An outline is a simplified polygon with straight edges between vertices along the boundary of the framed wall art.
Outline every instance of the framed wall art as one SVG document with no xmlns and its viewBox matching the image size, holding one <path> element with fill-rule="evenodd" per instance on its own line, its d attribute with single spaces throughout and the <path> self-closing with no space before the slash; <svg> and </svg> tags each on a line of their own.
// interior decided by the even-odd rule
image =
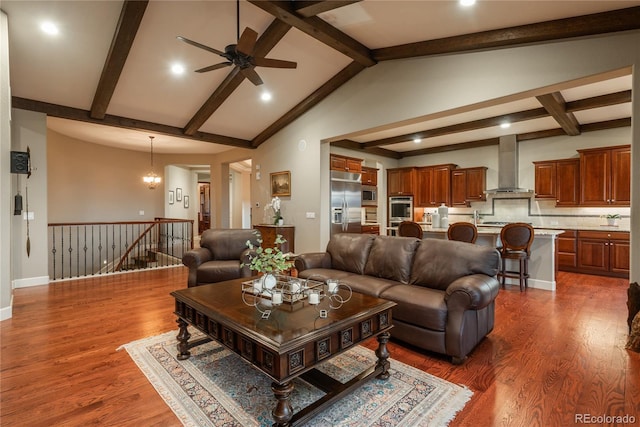
<svg viewBox="0 0 640 427">
<path fill-rule="evenodd" d="M 170 190 L 169 192 L 168 190 L 168 203 L 171 204 L 169 205 L 174 204 L 174 191 Z"/>
<path fill-rule="evenodd" d="M 189 196 L 187 195 L 185 195 L 183 199 L 184 199 L 184 208 L 189 208 Z"/>
<path fill-rule="evenodd" d="M 176 188 L 176 201 L 182 201 L 183 196 L 182 193 L 182 188 Z"/>
<path fill-rule="evenodd" d="M 290 171 L 284 171 L 280 172 L 270 173 L 271 197 L 285 197 L 291 195 L 291 175 Z"/>
</svg>

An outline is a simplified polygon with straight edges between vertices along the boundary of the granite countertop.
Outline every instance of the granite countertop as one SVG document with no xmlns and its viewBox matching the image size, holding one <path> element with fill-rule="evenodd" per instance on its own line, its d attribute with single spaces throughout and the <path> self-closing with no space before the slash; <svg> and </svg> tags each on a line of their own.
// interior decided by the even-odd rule
<svg viewBox="0 0 640 427">
<path fill-rule="evenodd" d="M 362 222 L 361 225 L 364 226 L 380 226 L 380 223 L 376 222 Z"/>
<path fill-rule="evenodd" d="M 534 227 L 534 235 L 539 236 L 556 236 L 561 234 L 566 230 L 560 229 L 538 228 Z M 501 231 L 501 227 L 496 227 L 492 226 L 486 227 L 478 226 L 478 235 L 499 235 Z M 429 226 L 422 226 L 424 232 L 441 233 L 446 233 L 449 228 L 436 228 Z"/>
</svg>

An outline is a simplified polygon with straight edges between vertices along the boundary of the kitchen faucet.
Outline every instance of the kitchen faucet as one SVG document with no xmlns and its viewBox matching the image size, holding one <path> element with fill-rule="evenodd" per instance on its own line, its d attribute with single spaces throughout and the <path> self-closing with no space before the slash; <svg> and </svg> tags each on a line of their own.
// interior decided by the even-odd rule
<svg viewBox="0 0 640 427">
<path fill-rule="evenodd" d="M 473 222 L 474 226 L 477 226 L 478 222 L 479 216 L 478 210 L 474 210 L 473 213 Z"/>
</svg>

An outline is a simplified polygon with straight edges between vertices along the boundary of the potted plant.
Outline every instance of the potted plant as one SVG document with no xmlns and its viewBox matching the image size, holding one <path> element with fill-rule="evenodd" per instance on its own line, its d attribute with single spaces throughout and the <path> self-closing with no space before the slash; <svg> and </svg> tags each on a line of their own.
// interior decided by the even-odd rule
<svg viewBox="0 0 640 427">
<path fill-rule="evenodd" d="M 607 223 L 610 226 L 616 226 L 617 220 L 618 220 L 622 217 L 618 214 L 608 214 L 606 215 Z"/>
<path fill-rule="evenodd" d="M 248 240 L 246 243 L 247 247 L 254 253 L 249 255 L 250 260 L 248 264 L 250 270 L 255 271 L 262 276 L 263 287 L 270 289 L 276 284 L 276 274 L 280 273 L 289 269 L 293 266 L 293 262 L 289 260 L 288 254 L 284 254 L 280 249 L 280 245 L 286 242 L 282 235 L 277 233 L 274 247 L 262 248 L 262 239 L 257 239 L 259 246 L 255 246 Z"/>
</svg>

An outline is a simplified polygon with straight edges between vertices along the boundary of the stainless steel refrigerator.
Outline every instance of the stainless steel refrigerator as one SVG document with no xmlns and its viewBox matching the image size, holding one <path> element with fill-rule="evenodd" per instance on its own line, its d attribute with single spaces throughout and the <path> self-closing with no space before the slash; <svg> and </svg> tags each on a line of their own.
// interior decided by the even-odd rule
<svg viewBox="0 0 640 427">
<path fill-rule="evenodd" d="M 361 233 L 361 174 L 337 171 L 331 171 L 331 235 L 338 233 Z"/>
</svg>

